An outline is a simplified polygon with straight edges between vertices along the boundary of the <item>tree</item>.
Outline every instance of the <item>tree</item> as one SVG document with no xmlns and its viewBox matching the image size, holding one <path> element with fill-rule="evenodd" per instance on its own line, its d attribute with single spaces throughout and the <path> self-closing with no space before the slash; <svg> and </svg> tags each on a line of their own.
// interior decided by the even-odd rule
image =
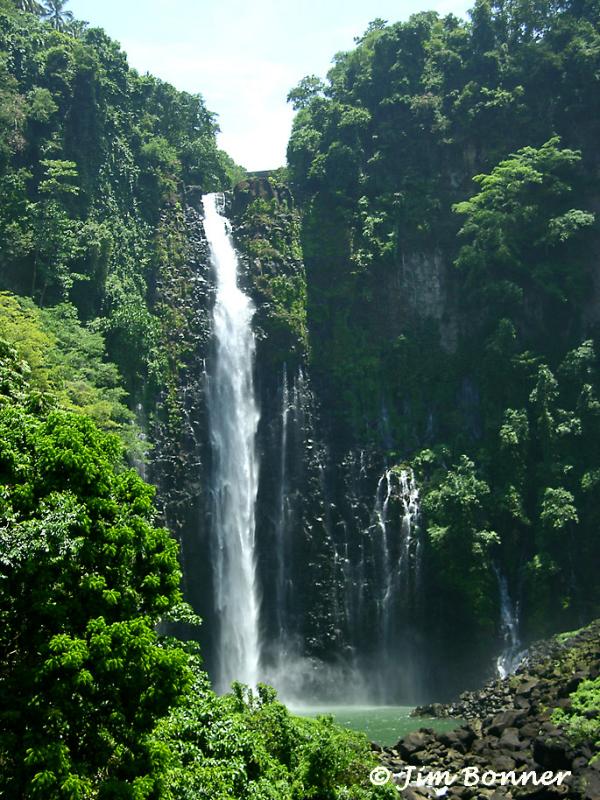
<svg viewBox="0 0 600 800">
<path fill-rule="evenodd" d="M 83 38 L 89 26 L 89 22 L 82 20 L 72 20 L 68 25 L 68 31 L 73 37 L 78 39 Z"/>
<path fill-rule="evenodd" d="M 467 610 L 485 624 L 490 618 L 491 609 L 490 596 L 490 576 L 491 552 L 500 542 L 498 534 L 489 528 L 490 506 L 490 488 L 486 481 L 479 477 L 474 463 L 464 454 L 455 466 L 444 474 L 440 482 L 428 492 L 423 501 L 423 510 L 427 519 L 427 532 L 439 570 L 440 580 L 447 586 L 458 602 L 463 601 Z"/>
<path fill-rule="evenodd" d="M 501 162 L 489 174 L 476 176 L 474 180 L 480 187 L 480 191 L 470 199 L 455 205 L 454 210 L 467 218 L 459 234 L 466 240 L 455 263 L 464 272 L 468 287 L 481 299 L 480 290 L 492 301 L 495 311 L 509 314 L 522 304 L 526 291 L 562 304 L 581 296 L 582 278 L 579 252 L 574 247 L 583 230 L 594 223 L 594 213 L 571 207 L 572 195 L 578 178 L 576 168 L 582 153 L 568 149 L 560 149 L 558 137 L 553 137 L 539 148 L 525 147 Z"/>
<path fill-rule="evenodd" d="M 73 21 L 74 17 L 73 12 L 65 8 L 69 0 L 46 0 L 44 4 L 44 9 L 43 16 L 56 30 L 63 31 L 67 29 L 69 23 Z"/>
<path fill-rule="evenodd" d="M 307 106 L 313 98 L 317 96 L 323 92 L 325 85 L 321 79 L 315 75 L 308 75 L 303 78 L 296 87 L 289 92 L 287 96 L 287 101 L 292 104 L 293 109 L 296 111 Z"/>
<path fill-rule="evenodd" d="M 25 369 L 9 346 L 0 340 L 0 665 L 0 796 L 54 799 L 68 798 L 156 796 L 162 759 L 149 738 L 156 724 L 185 693 L 191 679 L 187 655 L 181 648 L 164 646 L 155 629 L 159 620 L 180 602 L 177 544 L 167 531 L 153 526 L 152 490 L 133 470 L 123 469 L 121 447 L 116 437 L 101 433 L 88 417 L 59 411 L 28 386 Z"/>
<path fill-rule="evenodd" d="M 84 275 L 76 273 L 72 270 L 72 264 L 82 253 L 82 226 L 79 220 L 70 215 L 65 209 L 67 199 L 78 195 L 80 190 L 74 182 L 78 179 L 75 162 L 45 159 L 40 162 L 45 171 L 39 186 L 40 201 L 30 206 L 36 236 L 31 293 L 43 306 L 49 289 L 57 290 L 59 299 L 66 299 L 75 281 L 85 279 Z"/>
<path fill-rule="evenodd" d="M 40 16 L 45 12 L 42 5 L 34 0 L 14 0 L 14 4 L 17 9 Z"/>
<path fill-rule="evenodd" d="M 387 21 L 379 17 L 373 20 L 369 23 L 365 32 L 362 36 L 353 37 L 355 44 L 361 44 L 367 40 L 369 36 L 375 32 L 384 31 L 387 25 Z"/>
</svg>

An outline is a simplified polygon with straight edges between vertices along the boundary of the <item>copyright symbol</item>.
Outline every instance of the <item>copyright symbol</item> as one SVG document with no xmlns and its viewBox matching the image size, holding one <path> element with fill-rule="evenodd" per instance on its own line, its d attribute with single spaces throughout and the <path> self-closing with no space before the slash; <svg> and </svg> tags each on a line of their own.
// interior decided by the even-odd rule
<svg viewBox="0 0 600 800">
<path fill-rule="evenodd" d="M 373 769 L 370 774 L 370 781 L 373 785 L 378 786 L 383 786 L 391 779 L 392 775 L 391 771 L 387 768 L 383 766 L 380 766 Z"/>
</svg>

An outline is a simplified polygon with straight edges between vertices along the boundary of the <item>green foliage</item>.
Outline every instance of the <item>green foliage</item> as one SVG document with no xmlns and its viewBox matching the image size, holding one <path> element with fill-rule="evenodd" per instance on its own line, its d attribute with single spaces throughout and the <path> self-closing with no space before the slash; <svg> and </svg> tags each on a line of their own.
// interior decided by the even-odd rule
<svg viewBox="0 0 600 800">
<path fill-rule="evenodd" d="M 600 719 L 598 712 L 600 705 L 600 677 L 593 680 L 582 681 L 577 688 L 570 696 L 571 705 L 568 709 L 556 709 L 552 716 L 553 723 L 564 729 L 568 737 L 575 746 L 592 743 L 595 754 L 600 753 Z"/>
<path fill-rule="evenodd" d="M 236 185 L 246 177 L 247 171 L 233 160 L 225 151 L 218 150 L 218 161 L 219 169 L 217 173 L 217 177 L 213 189 L 226 188 L 223 182 L 222 175 L 225 175 L 229 182 L 229 188 L 233 189 Z"/>
<path fill-rule="evenodd" d="M 323 92 L 325 85 L 316 75 L 310 75 L 303 78 L 295 88 L 288 93 L 287 100 L 292 106 L 295 111 L 307 107 L 312 99 Z"/>
<path fill-rule="evenodd" d="M 571 208 L 575 167 L 582 157 L 580 153 L 567 149 L 559 150 L 559 139 L 554 137 L 539 148 L 525 147 L 495 167 L 489 175 L 478 175 L 473 179 L 481 188 L 475 196 L 456 205 L 455 210 L 467 218 L 458 235 L 469 241 L 460 250 L 456 263 L 465 273 L 466 284 L 478 303 L 488 304 L 493 314 L 518 314 L 521 306 L 546 295 L 562 304 L 580 300 L 583 287 L 583 270 L 578 251 L 565 246 L 594 222 L 594 215 L 586 211 Z M 555 304 L 551 304 L 548 309 L 556 313 Z"/>
<path fill-rule="evenodd" d="M 576 524 L 579 520 L 576 508 L 574 504 L 575 497 L 568 491 L 562 488 L 555 489 L 551 488 L 547 488 L 544 493 L 540 515 L 540 519 L 543 524 L 551 530 L 556 531 L 560 531 L 570 524 Z"/>
<path fill-rule="evenodd" d="M 272 303 L 272 313 L 275 318 L 281 321 L 302 344 L 306 345 L 306 286 L 302 275 L 287 276 L 277 275 L 269 279 L 261 281 L 259 286 Z"/>
<path fill-rule="evenodd" d="M 164 647 L 154 629 L 159 618 L 180 602 L 177 545 L 167 531 L 153 527 L 152 488 L 122 465 L 122 449 L 116 437 L 101 433 L 89 418 L 54 409 L 39 393 L 29 388 L 15 351 L 0 341 L 0 499 L 2 554 L 0 561 L 0 648 L 3 667 L 0 679 L 0 791 L 5 795 L 51 798 L 112 796 L 147 797 L 158 791 L 161 778 L 161 760 L 149 737 L 156 723 L 186 693 L 191 677 L 183 650 Z"/>
<path fill-rule="evenodd" d="M 261 684 L 255 692 L 235 683 L 232 693 L 219 698 L 211 691 L 205 675 L 196 668 L 196 681 L 185 705 L 176 709 L 156 729 L 156 741 L 169 746 L 172 756 L 165 782 L 167 796 L 183 800 L 228 800 L 232 798 L 252 797 L 258 800 L 303 800 L 308 797 L 323 800 L 373 800 L 393 797 L 394 788 L 375 788 L 370 785 L 368 777 L 374 763 L 366 737 L 337 727 L 327 717 L 314 720 L 293 717 L 276 698 L 274 690 Z"/>
<path fill-rule="evenodd" d="M 44 0 L 42 15 L 56 30 L 63 31 L 67 29 L 69 23 L 73 21 L 73 12 L 65 8 L 69 0 Z"/>
<path fill-rule="evenodd" d="M 500 542 L 499 535 L 490 529 L 489 516 L 490 486 L 477 476 L 474 463 L 463 455 L 458 464 L 444 474 L 440 482 L 428 491 L 423 504 L 423 508 L 428 520 L 427 532 L 433 549 L 435 559 L 443 575 L 442 581 L 452 590 L 458 593 L 456 600 L 462 601 L 471 614 L 484 623 L 490 615 L 490 553 Z"/>
<path fill-rule="evenodd" d="M 169 218 L 172 229 L 163 224 L 162 237 L 177 232 L 176 216 L 168 212 L 182 201 L 184 184 L 194 184 L 204 191 L 228 188 L 240 170 L 216 145 L 216 122 L 200 96 L 178 91 L 164 82 L 128 69 L 124 53 L 102 31 L 75 24 L 65 3 L 47 3 L 43 14 L 50 24 L 39 21 L 38 9 L 28 7 L 29 15 L 0 10 L 0 288 L 27 295 L 43 306 L 70 300 L 83 320 L 98 318 L 97 328 L 105 334 L 109 353 L 137 397 L 148 378 L 157 385 L 167 379 L 164 360 L 156 357 L 163 324 L 155 303 L 156 269 L 162 244 L 154 233 L 162 218 Z"/>
<path fill-rule="evenodd" d="M 29 299 L 5 293 L 0 293 L 0 336 L 16 349 L 20 358 L 29 366 L 31 387 L 43 393 L 53 395 L 62 408 L 87 415 L 105 431 L 117 433 L 127 445 L 130 455 L 141 458 L 141 441 L 137 427 L 133 423 L 133 415 L 125 403 L 126 394 L 121 385 L 121 378 L 115 365 L 106 361 L 105 344 L 102 335 L 82 326 L 78 321 L 76 311 L 71 305 L 65 304 L 41 310 Z"/>
<path fill-rule="evenodd" d="M 308 335 L 313 369 L 323 397 L 332 398 L 335 441 L 391 449 L 387 457 L 419 464 L 429 558 L 441 598 L 429 598 L 425 618 L 445 620 L 449 643 L 466 630 L 484 636 L 498 620 L 497 584 L 491 562 L 498 564 L 521 601 L 523 634 L 539 636 L 599 612 L 596 582 L 589 564 L 600 557 L 597 533 L 600 517 L 593 497 L 600 485 L 597 332 L 595 301 L 597 174 L 600 42 L 597 4 L 496 2 L 476 1 L 468 21 L 429 12 L 392 25 L 376 19 L 350 52 L 337 54 L 325 85 L 306 78 L 289 97 L 298 107 L 288 148 L 289 179 L 303 210 L 302 242 L 307 272 Z"/>
<path fill-rule="evenodd" d="M 301 356 L 307 353 L 308 343 L 306 277 L 302 257 L 299 215 L 297 211 L 274 198 L 270 200 L 259 197 L 248 204 L 236 225 L 236 236 L 244 252 L 249 257 L 252 267 L 254 285 L 262 300 L 259 322 L 269 337 L 271 348 L 282 364 L 292 355 Z M 275 177 L 272 184 L 278 189 L 278 181 Z"/>
<path fill-rule="evenodd" d="M 39 16 L 43 14 L 44 10 L 41 4 L 36 2 L 33 0 L 13 0 L 13 3 L 16 8 L 20 10 L 35 14 Z"/>
</svg>

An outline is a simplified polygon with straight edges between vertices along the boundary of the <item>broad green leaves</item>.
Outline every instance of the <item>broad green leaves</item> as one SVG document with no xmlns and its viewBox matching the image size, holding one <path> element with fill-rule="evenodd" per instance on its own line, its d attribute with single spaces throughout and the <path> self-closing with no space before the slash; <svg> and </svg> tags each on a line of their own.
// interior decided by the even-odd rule
<svg viewBox="0 0 600 800">
<path fill-rule="evenodd" d="M 567 149 L 559 149 L 559 138 L 553 138 L 539 148 L 525 147 L 496 166 L 490 174 L 474 176 L 481 190 L 470 199 L 456 204 L 454 210 L 466 218 L 459 234 L 465 241 L 455 263 L 465 273 L 467 285 L 471 291 L 492 301 L 490 312 L 494 313 L 494 290 L 498 283 L 508 282 L 518 287 L 517 301 L 499 304 L 505 313 L 519 314 L 521 303 L 531 298 L 533 292 L 543 292 L 563 303 L 581 297 L 582 275 L 577 251 L 565 249 L 566 245 L 594 223 L 594 215 L 581 209 L 571 208 L 575 168 L 581 157 L 580 153 Z"/>
<path fill-rule="evenodd" d="M 100 432 L 89 418 L 56 410 L 47 411 L 27 388 L 15 355 L 3 346 L 4 357 L 0 372 L 3 400 L 0 406 L 0 501 L 2 553 L 0 560 L 0 647 L 3 669 L 0 679 L 0 750 L 3 766 L 0 788 L 5 794 L 48 798 L 95 797 L 99 791 L 127 791 L 133 779 L 143 776 L 155 792 L 160 766 L 151 763 L 148 738 L 156 722 L 183 696 L 191 678 L 184 650 L 164 647 L 154 629 L 160 617 L 181 602 L 176 543 L 165 530 L 153 527 L 152 490 L 133 471 L 122 469 L 122 447 L 117 438 Z"/>
</svg>

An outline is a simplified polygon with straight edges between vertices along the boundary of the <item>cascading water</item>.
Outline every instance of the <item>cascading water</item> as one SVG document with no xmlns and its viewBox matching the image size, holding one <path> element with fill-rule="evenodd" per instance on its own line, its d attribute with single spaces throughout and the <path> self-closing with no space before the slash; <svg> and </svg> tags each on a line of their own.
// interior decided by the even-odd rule
<svg viewBox="0 0 600 800">
<path fill-rule="evenodd" d="M 385 698 L 391 687 L 399 688 L 404 695 L 414 696 L 417 690 L 418 654 L 414 640 L 415 613 L 419 607 L 422 542 L 420 534 L 420 518 L 419 491 L 411 469 L 390 468 L 384 471 L 378 481 L 372 515 L 371 530 L 374 544 L 373 561 L 376 571 L 374 584 L 378 587 L 373 598 L 378 622 L 377 659 L 371 670 L 379 674 L 380 696 Z"/>
<path fill-rule="evenodd" d="M 379 479 L 376 492 L 374 511 L 376 523 L 379 529 L 381 541 L 382 584 L 383 590 L 382 597 L 379 604 L 379 611 L 381 619 L 384 644 L 389 638 L 389 627 L 391 617 L 389 611 L 390 602 L 392 597 L 393 581 L 393 572 L 390 557 L 390 549 L 388 523 L 388 508 L 392 493 L 392 475 L 391 470 L 386 470 Z"/>
<path fill-rule="evenodd" d="M 253 367 L 255 348 L 252 321 L 255 310 L 251 300 L 238 288 L 238 259 L 231 239 L 229 223 L 223 215 L 224 201 L 222 195 L 208 194 L 203 197 L 205 230 L 216 280 L 216 298 L 213 315 L 213 331 L 215 344 L 214 365 L 208 376 L 208 409 L 214 464 L 212 477 L 215 604 L 219 620 L 218 672 L 216 684 L 219 691 L 227 691 L 232 680 L 236 680 L 253 686 L 257 683 L 260 658 L 259 619 L 259 604 L 256 575 L 255 532 L 255 510 L 257 493 L 258 463 L 255 442 L 259 418 L 253 383 Z"/>
<path fill-rule="evenodd" d="M 506 576 L 501 573 L 495 564 L 493 568 L 497 579 L 500 598 L 501 625 L 504 641 L 504 649 L 498 657 L 496 663 L 498 676 L 503 678 L 515 671 L 522 658 L 521 644 L 518 631 L 519 627 L 518 604 L 513 604 L 509 592 Z"/>
<path fill-rule="evenodd" d="M 400 474 L 400 490 L 403 507 L 402 526 L 403 543 L 398 568 L 401 583 L 410 591 L 416 589 L 420 573 L 420 561 L 421 543 L 417 536 L 420 515 L 419 492 L 412 470 L 402 470 Z M 410 570 L 413 574 L 412 587 L 405 579 Z"/>
<path fill-rule="evenodd" d="M 286 514 L 287 494 L 287 453 L 289 418 L 291 411 L 286 364 L 283 369 L 282 390 L 281 429 L 279 475 L 279 484 L 276 531 L 277 579 L 276 593 L 277 601 L 277 618 L 280 640 L 284 640 L 286 634 L 285 627 L 285 615 L 288 597 L 288 580 L 286 566 L 288 558 Z"/>
<path fill-rule="evenodd" d="M 382 593 L 379 605 L 384 644 L 389 640 L 394 598 L 405 602 L 414 601 L 420 577 L 421 541 L 418 535 L 420 510 L 419 505 L 419 493 L 412 471 L 404 469 L 398 472 L 388 469 L 380 477 L 377 488 L 374 509 L 374 518 L 381 537 Z M 394 540 L 389 520 L 389 506 L 393 498 L 400 501 L 402 513 L 400 524 L 400 536 Z"/>
</svg>

